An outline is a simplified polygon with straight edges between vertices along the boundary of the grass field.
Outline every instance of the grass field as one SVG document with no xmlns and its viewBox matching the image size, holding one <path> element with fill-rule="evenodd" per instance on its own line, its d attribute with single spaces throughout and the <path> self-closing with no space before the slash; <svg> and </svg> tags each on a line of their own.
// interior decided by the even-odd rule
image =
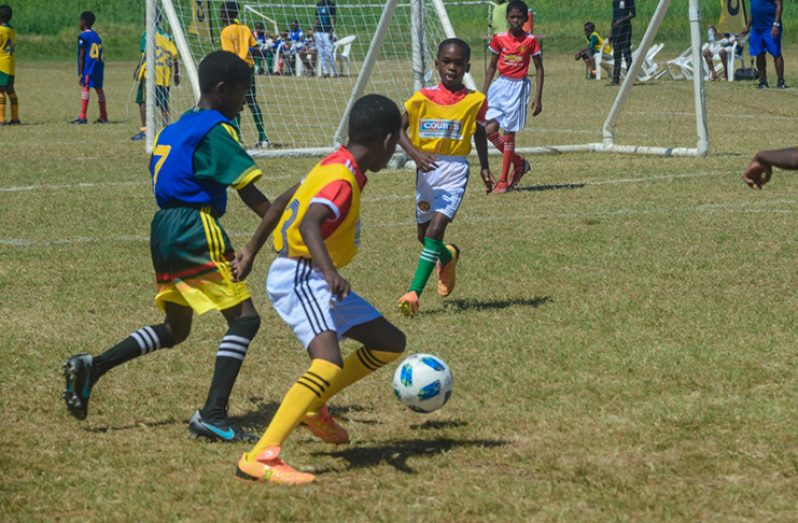
<svg viewBox="0 0 798 523">
<path fill-rule="evenodd" d="M 486 197 L 473 185 L 447 238 L 464 248 L 457 291 L 446 301 L 427 288 L 418 319 L 400 319 L 394 305 L 412 276 L 419 251 L 413 221 L 413 173 L 395 170 L 371 175 L 363 206 L 363 248 L 345 273 L 355 288 L 408 334 L 409 352 L 433 352 L 448 361 L 456 378 L 453 397 L 443 410 L 423 417 L 394 401 L 390 381 L 394 366 L 342 393 L 333 403 L 354 440 L 348 446 L 327 446 L 298 431 L 286 445 L 287 461 L 319 473 L 318 485 L 296 490 L 235 481 L 235 462 L 246 446 L 196 443 L 187 438 L 186 421 L 204 399 L 223 322 L 220 316 L 202 316 L 185 345 L 133 361 L 107 375 L 94 390 L 89 418 L 80 424 L 66 414 L 61 398 L 60 363 L 76 351 L 100 352 L 140 326 L 161 321 L 152 303 L 153 279 L 147 240 L 153 204 L 142 146 L 128 141 L 138 124 L 122 123 L 132 63 L 110 63 L 107 78 L 112 125 L 70 127 L 80 97 L 70 63 L 21 64 L 17 76 L 25 126 L 1 129 L 0 226 L 1 351 L 0 517 L 2 521 L 614 521 L 794 521 L 798 518 L 798 364 L 796 357 L 798 180 L 780 171 L 762 193 L 750 191 L 739 174 L 754 150 L 796 144 L 798 90 L 758 92 L 750 83 L 707 86 L 712 153 L 707 159 L 674 159 L 578 154 L 534 158 L 533 172 L 516 193 Z M 284 392 L 306 367 L 306 356 L 264 298 L 263 283 L 272 254 L 266 252 L 249 280 L 264 321 L 234 391 L 230 414 L 243 426 L 259 432 L 266 426 Z M 583 80 L 570 55 L 548 55 L 545 111 L 521 136 L 522 145 L 568 140 L 599 123 L 615 91 Z M 679 86 L 662 82 L 638 89 L 618 132 L 648 142 L 666 142 L 672 127 L 661 123 L 669 112 L 686 111 Z M 272 196 L 302 177 L 314 159 L 260 161 L 267 174 L 260 186 Z M 258 221 L 237 201 L 222 221 L 238 246 L 244 243 Z"/>
</svg>

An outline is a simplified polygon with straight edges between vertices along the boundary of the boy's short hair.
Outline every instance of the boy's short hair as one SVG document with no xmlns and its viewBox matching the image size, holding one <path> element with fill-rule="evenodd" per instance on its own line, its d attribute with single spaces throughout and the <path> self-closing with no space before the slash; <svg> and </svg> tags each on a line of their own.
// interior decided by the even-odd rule
<svg viewBox="0 0 798 523">
<path fill-rule="evenodd" d="M 265 28 L 264 24 L 261 22 L 257 22 L 256 21 L 255 26 L 256 29 Z"/>
<path fill-rule="evenodd" d="M 95 24 L 96 18 L 93 12 L 89 11 L 83 11 L 80 16 L 80 20 L 82 20 L 86 26 L 90 28 Z"/>
<path fill-rule="evenodd" d="M 592 22 L 589 21 L 584 24 L 584 28 L 590 28 L 595 29 L 595 24 Z"/>
<path fill-rule="evenodd" d="M 513 0 L 508 3 L 507 9 L 507 13 L 508 17 L 512 10 L 517 10 L 521 12 L 522 16 L 526 19 L 528 16 L 528 6 L 524 1 L 520 0 Z"/>
<path fill-rule="evenodd" d="M 448 38 L 443 41 L 439 44 L 437 52 L 437 56 L 439 56 L 445 47 L 452 45 L 457 46 L 464 50 L 466 57 L 466 61 L 470 61 L 471 54 L 471 50 L 469 45 L 464 40 L 457 38 Z"/>
<path fill-rule="evenodd" d="M 388 135 L 399 131 L 401 124 L 401 115 L 398 108 L 394 102 L 385 96 L 377 94 L 371 94 L 362 97 L 356 101 L 351 110 L 349 117 L 348 135 L 351 142 L 365 144 L 377 139 L 381 141 Z"/>
<path fill-rule="evenodd" d="M 224 83 L 235 85 L 251 81 L 249 67 L 246 62 L 233 53 L 226 51 L 214 51 L 205 56 L 200 63 L 198 73 L 201 93 L 206 94 L 212 91 L 214 87 L 220 83 Z"/>
<path fill-rule="evenodd" d="M 237 18 L 239 14 L 239 9 L 240 11 L 239 5 L 237 1 L 226 1 L 222 6 L 222 12 L 224 13 L 231 19 Z"/>
<path fill-rule="evenodd" d="M 0 6 L 0 19 L 7 21 L 9 21 L 12 19 L 13 13 L 12 9 L 9 5 L 5 4 L 1 5 Z"/>
</svg>

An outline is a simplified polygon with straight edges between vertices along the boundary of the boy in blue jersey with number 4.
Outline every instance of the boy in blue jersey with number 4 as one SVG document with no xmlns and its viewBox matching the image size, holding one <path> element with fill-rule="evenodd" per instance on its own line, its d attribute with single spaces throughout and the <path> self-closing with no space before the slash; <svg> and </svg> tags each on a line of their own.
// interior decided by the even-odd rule
<svg viewBox="0 0 798 523">
<path fill-rule="evenodd" d="M 275 226 L 295 188 L 291 189 L 271 203 L 253 183 L 264 174 L 242 147 L 232 122 L 242 108 L 251 81 L 249 65 L 232 53 L 217 51 L 207 55 L 199 65 L 200 100 L 197 106 L 183 115 L 177 122 L 164 128 L 156 138 L 150 163 L 153 190 L 159 209 L 152 220 L 150 245 L 157 286 L 156 304 L 167 314 L 162 324 L 142 327 L 98 357 L 85 353 L 71 356 L 64 364 L 66 386 L 63 396 L 70 415 L 82 420 L 87 416 L 90 393 L 99 378 L 111 369 L 137 357 L 164 348 L 174 347 L 189 336 L 194 312 L 201 314 L 211 310 L 219 310 L 227 321 L 228 329 L 218 348 L 214 373 L 205 405 L 190 418 L 188 429 L 192 435 L 220 441 L 252 441 L 254 436 L 233 426 L 227 416 L 228 399 L 250 344 L 259 328 L 260 318 L 253 305 L 247 285 L 234 279 L 230 262 L 234 257 L 233 246 L 218 220 L 225 212 L 227 187 L 235 188 L 243 202 L 262 218 L 261 227 L 267 236 Z"/>
<path fill-rule="evenodd" d="M 82 101 L 80 115 L 70 123 L 77 124 L 87 124 L 87 113 L 90 95 L 90 89 L 94 88 L 97 93 L 100 113 L 99 119 L 94 122 L 100 124 L 108 123 L 108 118 L 105 95 L 103 90 L 104 70 L 104 58 L 101 38 L 92 28 L 96 19 L 95 15 L 89 11 L 85 11 L 80 16 L 79 25 L 82 33 L 78 36 L 77 58 L 79 82 L 81 86 L 81 95 Z"/>
</svg>

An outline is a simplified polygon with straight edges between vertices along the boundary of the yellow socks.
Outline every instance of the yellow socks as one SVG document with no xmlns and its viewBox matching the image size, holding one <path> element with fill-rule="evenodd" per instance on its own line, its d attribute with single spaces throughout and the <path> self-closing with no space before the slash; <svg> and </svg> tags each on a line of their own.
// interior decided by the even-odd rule
<svg viewBox="0 0 798 523">
<path fill-rule="evenodd" d="M 281 446 L 305 414 L 312 403 L 319 398 L 324 396 L 331 384 L 341 372 L 341 368 L 334 364 L 320 359 L 313 359 L 309 368 L 292 386 L 286 394 L 273 418 L 262 437 L 245 458 L 248 461 L 254 461 L 258 455 L 268 448 L 276 446 Z"/>
<path fill-rule="evenodd" d="M 5 111 L 6 99 L 6 95 L 4 92 L 0 92 L 0 122 L 4 122 L 5 120 Z"/>
<path fill-rule="evenodd" d="M 11 121 L 15 121 L 19 120 L 19 106 L 17 97 L 16 93 L 12 93 L 8 95 L 9 103 L 10 101 L 11 117 Z"/>
<path fill-rule="evenodd" d="M 325 393 L 321 396 L 314 399 L 308 410 L 309 414 L 315 414 L 327 400 L 346 387 L 352 384 L 398 358 L 402 354 L 397 352 L 390 352 L 371 350 L 362 347 L 348 356 L 343 363 L 343 369 L 331 382 Z"/>
</svg>

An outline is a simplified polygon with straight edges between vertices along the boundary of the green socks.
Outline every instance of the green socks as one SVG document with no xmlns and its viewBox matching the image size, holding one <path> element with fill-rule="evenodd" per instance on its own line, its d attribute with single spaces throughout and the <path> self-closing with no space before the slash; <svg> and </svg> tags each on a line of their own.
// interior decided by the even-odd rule
<svg viewBox="0 0 798 523">
<path fill-rule="evenodd" d="M 433 239 L 424 237 L 424 247 L 421 253 L 416 271 L 411 284 L 409 291 L 415 291 L 418 296 L 420 296 L 438 260 L 443 264 L 448 263 L 453 257 L 443 242 Z"/>
</svg>

